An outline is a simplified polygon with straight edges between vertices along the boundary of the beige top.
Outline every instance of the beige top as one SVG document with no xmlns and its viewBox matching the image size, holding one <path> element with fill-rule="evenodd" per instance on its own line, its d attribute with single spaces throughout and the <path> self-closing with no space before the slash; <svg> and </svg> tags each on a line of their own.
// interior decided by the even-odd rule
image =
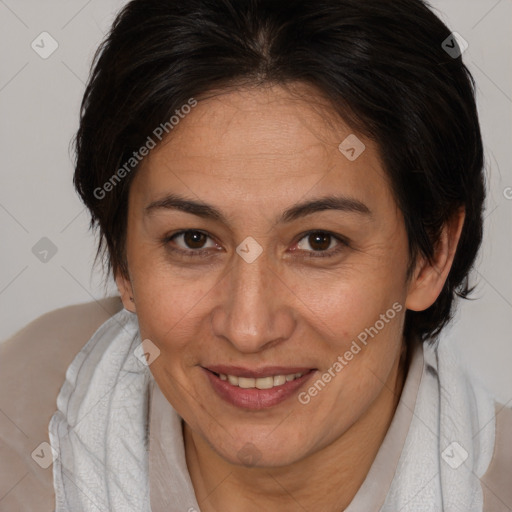
<svg viewBox="0 0 512 512">
<path fill-rule="evenodd" d="M 119 298 L 115 297 L 96 302 L 64 308 L 49 313 L 34 321 L 0 346 L 0 512 L 53 511 L 55 504 L 51 466 L 43 470 L 34 460 L 43 460 L 49 448 L 48 424 L 56 408 L 56 398 L 64 381 L 67 367 L 99 326 L 123 307 Z M 165 512 L 169 503 L 183 503 L 183 510 L 195 509 L 200 510 L 186 466 L 180 419 L 153 380 L 151 389 L 149 475 L 152 512 Z M 383 503 L 392 480 L 409 427 L 417 392 L 424 369 L 421 345 L 417 345 L 394 418 L 368 475 L 346 512 L 377 511 Z M 496 403 L 496 441 L 494 455 L 487 472 L 481 480 L 484 494 L 484 512 L 512 512 L 512 410 Z M 172 471 L 178 467 L 183 471 Z"/>
</svg>

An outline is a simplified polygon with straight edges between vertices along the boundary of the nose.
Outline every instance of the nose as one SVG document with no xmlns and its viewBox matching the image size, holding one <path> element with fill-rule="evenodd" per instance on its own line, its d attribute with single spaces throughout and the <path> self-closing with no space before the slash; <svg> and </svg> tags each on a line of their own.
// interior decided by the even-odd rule
<svg viewBox="0 0 512 512">
<path fill-rule="evenodd" d="M 270 262 L 263 252 L 256 260 L 249 263 L 237 254 L 234 255 L 233 266 L 220 285 L 220 302 L 212 311 L 212 325 L 215 336 L 226 338 L 240 353 L 256 353 L 282 342 L 291 336 L 296 324 L 296 320 L 292 306 L 293 294 L 271 266 Z"/>
</svg>

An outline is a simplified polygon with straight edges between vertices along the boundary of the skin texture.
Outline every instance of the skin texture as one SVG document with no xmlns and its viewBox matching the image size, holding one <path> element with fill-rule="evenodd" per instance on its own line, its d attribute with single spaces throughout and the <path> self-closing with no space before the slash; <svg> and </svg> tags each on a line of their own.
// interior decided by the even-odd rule
<svg viewBox="0 0 512 512">
<path fill-rule="evenodd" d="M 366 476 L 393 417 L 407 371 L 404 357 L 403 322 L 406 309 L 424 310 L 435 301 L 448 274 L 464 218 L 462 211 L 445 228 L 432 265 L 419 257 L 411 279 L 407 282 L 408 248 L 403 218 L 394 200 L 375 143 L 356 134 L 367 148 L 352 162 L 337 147 L 353 131 L 334 115 L 327 102 L 305 85 L 296 84 L 290 88 L 280 86 L 240 89 L 205 98 L 177 125 L 166 142 L 151 152 L 134 178 L 129 195 L 126 254 L 129 275 L 116 277 L 125 308 L 137 313 L 142 339 L 150 339 L 161 352 L 150 368 L 163 393 L 183 419 L 187 465 L 203 512 L 309 510 L 338 511 L 347 507 Z M 305 405 L 298 402 L 297 393 L 279 405 L 253 412 L 228 404 L 215 393 L 201 368 L 219 363 L 254 368 L 271 365 L 296 366 L 318 369 L 303 391 L 347 351 L 358 334 L 374 324 L 396 302 L 403 307 L 321 392 Z M 336 210 L 320 211 L 287 223 L 277 222 L 283 211 L 297 203 L 327 195 L 343 195 L 365 203 L 372 215 Z M 223 213 L 226 223 L 173 209 L 145 207 L 171 193 L 210 204 Z M 235 250 L 249 235 L 261 245 L 262 253 L 249 264 Z M 185 229 L 204 231 L 209 236 L 187 241 L 183 236 L 168 240 L 174 234 Z M 319 243 L 307 235 L 311 231 L 328 232 L 347 240 L 348 246 L 331 237 Z M 238 455 L 245 446 L 254 452 L 252 466 L 244 465 Z M 206 256 L 184 256 L 170 249 L 209 250 Z M 314 256 L 324 251 L 333 253 L 331 258 Z"/>
</svg>

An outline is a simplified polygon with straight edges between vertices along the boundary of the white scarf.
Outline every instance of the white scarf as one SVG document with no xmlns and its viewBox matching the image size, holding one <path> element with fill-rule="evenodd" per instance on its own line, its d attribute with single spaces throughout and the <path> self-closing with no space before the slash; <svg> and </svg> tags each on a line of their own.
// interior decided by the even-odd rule
<svg viewBox="0 0 512 512">
<path fill-rule="evenodd" d="M 423 354 L 425 365 L 410 428 L 398 464 L 393 482 L 380 512 L 483 512 L 483 496 L 480 479 L 485 473 L 492 458 L 495 440 L 495 420 L 494 397 L 484 388 L 472 380 L 461 367 L 455 353 L 447 343 L 440 342 L 436 348 L 425 345 Z"/>
<path fill-rule="evenodd" d="M 150 371 L 141 354 L 141 342 L 136 315 L 123 309 L 100 327 L 71 363 L 57 401 L 57 409 L 49 424 L 50 441 L 55 453 L 53 473 L 57 512 L 151 512 L 149 493 L 148 449 L 149 445 L 148 418 Z M 414 408 L 414 414 L 396 472 L 381 512 L 482 512 L 483 497 L 479 479 L 486 471 L 493 453 L 495 438 L 494 399 L 489 393 L 472 383 L 458 366 L 456 356 L 446 344 L 440 343 L 436 349 L 424 346 L 425 369 Z M 176 468 L 177 472 L 187 472 L 185 468 Z M 168 512 L 186 512 L 172 508 Z"/>
<path fill-rule="evenodd" d="M 126 310 L 121 310 L 101 326 L 78 354 L 67 369 L 66 378 L 57 399 L 57 411 L 50 420 L 49 429 L 51 446 L 56 452 L 53 467 L 53 473 L 57 512 L 150 512 L 148 484 L 148 439 L 149 369 L 134 353 L 141 343 L 136 315 Z"/>
</svg>

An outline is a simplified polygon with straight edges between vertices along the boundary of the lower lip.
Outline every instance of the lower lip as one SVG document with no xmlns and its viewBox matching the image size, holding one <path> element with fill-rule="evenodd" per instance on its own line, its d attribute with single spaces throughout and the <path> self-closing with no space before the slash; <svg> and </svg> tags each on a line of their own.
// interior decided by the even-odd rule
<svg viewBox="0 0 512 512">
<path fill-rule="evenodd" d="M 282 385 L 267 389 L 262 390 L 255 388 L 246 389 L 236 386 L 231 385 L 228 381 L 223 381 L 215 374 L 210 371 L 203 368 L 213 388 L 222 399 L 235 406 L 246 409 L 257 410 L 265 409 L 280 404 L 296 392 L 316 371 L 312 370 L 302 376 Z"/>
</svg>

